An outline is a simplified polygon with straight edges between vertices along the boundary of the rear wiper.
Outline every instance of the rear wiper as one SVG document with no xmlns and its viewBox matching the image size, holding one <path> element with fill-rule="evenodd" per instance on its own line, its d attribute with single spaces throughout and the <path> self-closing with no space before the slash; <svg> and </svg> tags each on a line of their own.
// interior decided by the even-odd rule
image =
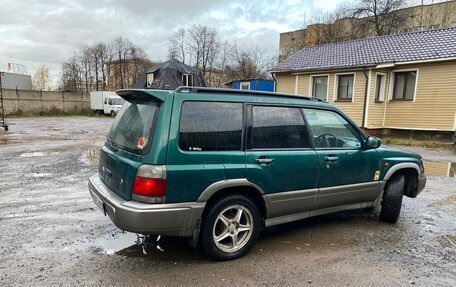
<svg viewBox="0 0 456 287">
<path fill-rule="evenodd" d="M 111 140 L 110 140 L 108 136 L 106 136 L 106 140 L 109 144 L 110 145 L 112 150 L 114 151 L 118 151 L 118 148 L 116 144 Z"/>
</svg>

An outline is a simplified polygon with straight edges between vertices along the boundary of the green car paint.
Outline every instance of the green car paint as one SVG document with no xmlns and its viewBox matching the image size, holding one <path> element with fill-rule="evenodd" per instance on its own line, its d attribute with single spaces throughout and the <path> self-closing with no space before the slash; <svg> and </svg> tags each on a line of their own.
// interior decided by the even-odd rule
<svg viewBox="0 0 456 287">
<path fill-rule="evenodd" d="M 141 90 L 122 90 L 117 93 L 129 102 L 153 101 L 159 109 L 150 128 L 150 137 L 146 140 L 147 144 L 138 151 L 125 150 L 108 140 L 101 151 L 98 177 L 90 180 L 91 192 L 106 202 L 105 211 L 117 225 L 123 229 L 142 233 L 187 236 L 191 236 L 197 225 L 206 203 L 220 192 L 227 190 L 255 190 L 265 205 L 265 225 L 272 225 L 333 211 L 374 206 L 378 203 L 387 180 L 397 171 L 403 169 L 411 170 L 416 177 L 409 194 L 413 197 L 421 191 L 425 182 L 423 164 L 419 155 L 412 153 L 383 147 L 369 146 L 367 135 L 336 107 L 324 102 L 296 96 L 249 92 L 239 92 L 214 89 L 179 89 L 175 91 Z M 242 113 L 242 140 L 240 150 L 215 151 L 205 150 L 195 147 L 185 150 L 180 146 L 182 106 L 187 102 L 218 103 L 238 103 Z M 299 109 L 303 116 L 311 145 L 304 148 L 252 149 L 252 106 L 273 107 L 286 107 Z M 132 188 L 141 165 L 163 165 L 166 170 L 166 196 L 162 203 L 141 202 L 132 197 Z M 307 127 L 312 120 L 318 123 L 312 111 L 325 111 L 336 114 L 357 140 L 327 137 L 321 140 L 327 147 L 316 147 L 316 141 L 322 137 Z M 169 223 L 172 218 L 157 220 L 157 210 L 178 210 L 180 223 Z M 132 214 L 128 220 L 118 218 L 118 214 L 111 214 L 116 209 L 124 208 Z M 138 213 L 145 217 L 149 210 L 152 223 L 145 223 L 137 228 Z M 342 142 L 342 147 L 330 147 L 330 142 Z M 353 145 L 358 140 L 360 145 Z M 118 117 L 123 117 L 120 111 Z"/>
</svg>

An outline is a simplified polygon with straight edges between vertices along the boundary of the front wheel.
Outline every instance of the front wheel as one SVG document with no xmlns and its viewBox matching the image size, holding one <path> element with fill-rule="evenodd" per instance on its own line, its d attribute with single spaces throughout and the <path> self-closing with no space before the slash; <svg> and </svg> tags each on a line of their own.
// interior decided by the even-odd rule
<svg viewBox="0 0 456 287">
<path fill-rule="evenodd" d="M 233 194 L 222 198 L 211 206 L 203 222 L 201 233 L 201 244 L 204 252 L 213 260 L 228 260 L 238 258 L 244 255 L 252 248 L 258 237 L 261 223 L 259 209 L 251 199 L 245 196 L 237 194 Z"/>
<path fill-rule="evenodd" d="M 405 185 L 405 175 L 398 175 L 393 177 L 388 181 L 384 191 L 383 199 L 381 205 L 380 216 L 380 220 L 392 223 L 396 223 L 399 217 L 401 209 Z"/>
</svg>

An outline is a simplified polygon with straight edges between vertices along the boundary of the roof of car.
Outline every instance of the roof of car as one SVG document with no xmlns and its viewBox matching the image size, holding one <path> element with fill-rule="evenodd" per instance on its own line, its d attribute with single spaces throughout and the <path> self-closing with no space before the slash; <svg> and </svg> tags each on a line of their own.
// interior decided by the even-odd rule
<svg viewBox="0 0 456 287">
<path fill-rule="evenodd" d="M 184 95 L 190 99 L 197 99 L 199 95 L 207 99 L 206 95 L 212 97 L 210 98 L 228 96 L 243 96 L 242 102 L 256 102 L 276 104 L 293 104 L 315 106 L 319 106 L 336 109 L 338 108 L 321 99 L 305 96 L 292 94 L 257 91 L 252 91 L 232 89 L 220 88 L 192 87 L 180 87 L 173 91 L 146 89 L 140 89 L 118 90 L 117 93 L 123 97 L 128 97 L 128 95 L 151 95 L 162 100 L 168 96 L 166 95 L 177 94 Z"/>
<path fill-rule="evenodd" d="M 232 95 L 257 96 L 283 98 L 283 97 L 288 98 L 298 99 L 316 102 L 327 103 L 324 100 L 317 98 L 299 95 L 293 94 L 280 93 L 272 92 L 261 91 L 245 90 L 232 89 L 224 88 L 217 88 L 195 87 L 179 87 L 173 92 L 180 93 L 203 94 L 219 94 Z"/>
</svg>

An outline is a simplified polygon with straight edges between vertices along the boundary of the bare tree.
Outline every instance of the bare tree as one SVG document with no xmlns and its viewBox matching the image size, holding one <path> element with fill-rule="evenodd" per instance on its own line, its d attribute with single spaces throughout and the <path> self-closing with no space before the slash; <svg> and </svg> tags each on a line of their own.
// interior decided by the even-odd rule
<svg viewBox="0 0 456 287">
<path fill-rule="evenodd" d="M 376 36 L 387 35 L 399 30 L 404 24 L 410 16 L 407 12 L 401 9 L 406 7 L 408 2 L 405 0 L 359 0 L 355 2 L 354 7 L 350 9 L 349 13 L 351 17 L 362 18 L 356 23 L 361 26 L 360 30 L 372 30 Z"/>
<path fill-rule="evenodd" d="M 168 42 L 169 58 L 172 59 L 176 59 L 184 63 L 185 65 L 186 61 L 186 55 L 189 51 L 188 50 L 188 43 L 187 34 L 185 28 L 180 28 L 169 38 Z"/>
<path fill-rule="evenodd" d="M 238 45 L 234 45 L 233 50 L 233 57 L 229 66 L 228 76 L 230 80 L 242 79 L 257 78 L 265 78 L 269 77 L 268 69 L 272 67 L 276 62 L 276 55 L 271 51 L 275 51 L 267 47 L 253 46 L 245 46 L 239 47 Z"/>
<path fill-rule="evenodd" d="M 61 86 L 62 90 L 67 91 L 82 91 L 81 82 L 82 84 L 82 68 L 78 59 L 76 56 L 72 56 L 71 58 L 66 61 L 62 63 L 62 81 Z"/>
<path fill-rule="evenodd" d="M 437 3 L 433 5 L 421 5 L 421 9 L 419 17 L 420 17 L 420 25 L 423 29 L 444 28 L 449 27 L 452 23 L 452 19 L 456 13 L 456 1 L 446 1 L 448 2 Z"/>
<path fill-rule="evenodd" d="M 112 79 L 109 88 L 114 89 L 131 87 L 145 69 L 152 64 L 147 58 L 146 53 L 127 39 L 120 37 L 110 43 L 99 42 L 92 45 L 84 45 L 75 51 L 74 55 L 62 64 L 62 81 L 61 85 L 62 89 L 72 91 L 78 91 L 107 90 L 108 76 Z"/>
<path fill-rule="evenodd" d="M 204 75 L 211 62 L 212 64 L 217 53 L 218 45 L 217 31 L 214 29 L 206 26 L 200 25 L 193 25 L 189 32 L 189 38 L 190 46 L 191 50 L 195 56 L 195 66 L 200 69 Z"/>
<path fill-rule="evenodd" d="M 51 86 L 50 85 L 50 77 L 49 68 L 45 65 L 44 64 L 39 66 L 35 73 L 33 77 L 33 89 L 41 91 L 46 90 L 50 90 Z"/>
</svg>

